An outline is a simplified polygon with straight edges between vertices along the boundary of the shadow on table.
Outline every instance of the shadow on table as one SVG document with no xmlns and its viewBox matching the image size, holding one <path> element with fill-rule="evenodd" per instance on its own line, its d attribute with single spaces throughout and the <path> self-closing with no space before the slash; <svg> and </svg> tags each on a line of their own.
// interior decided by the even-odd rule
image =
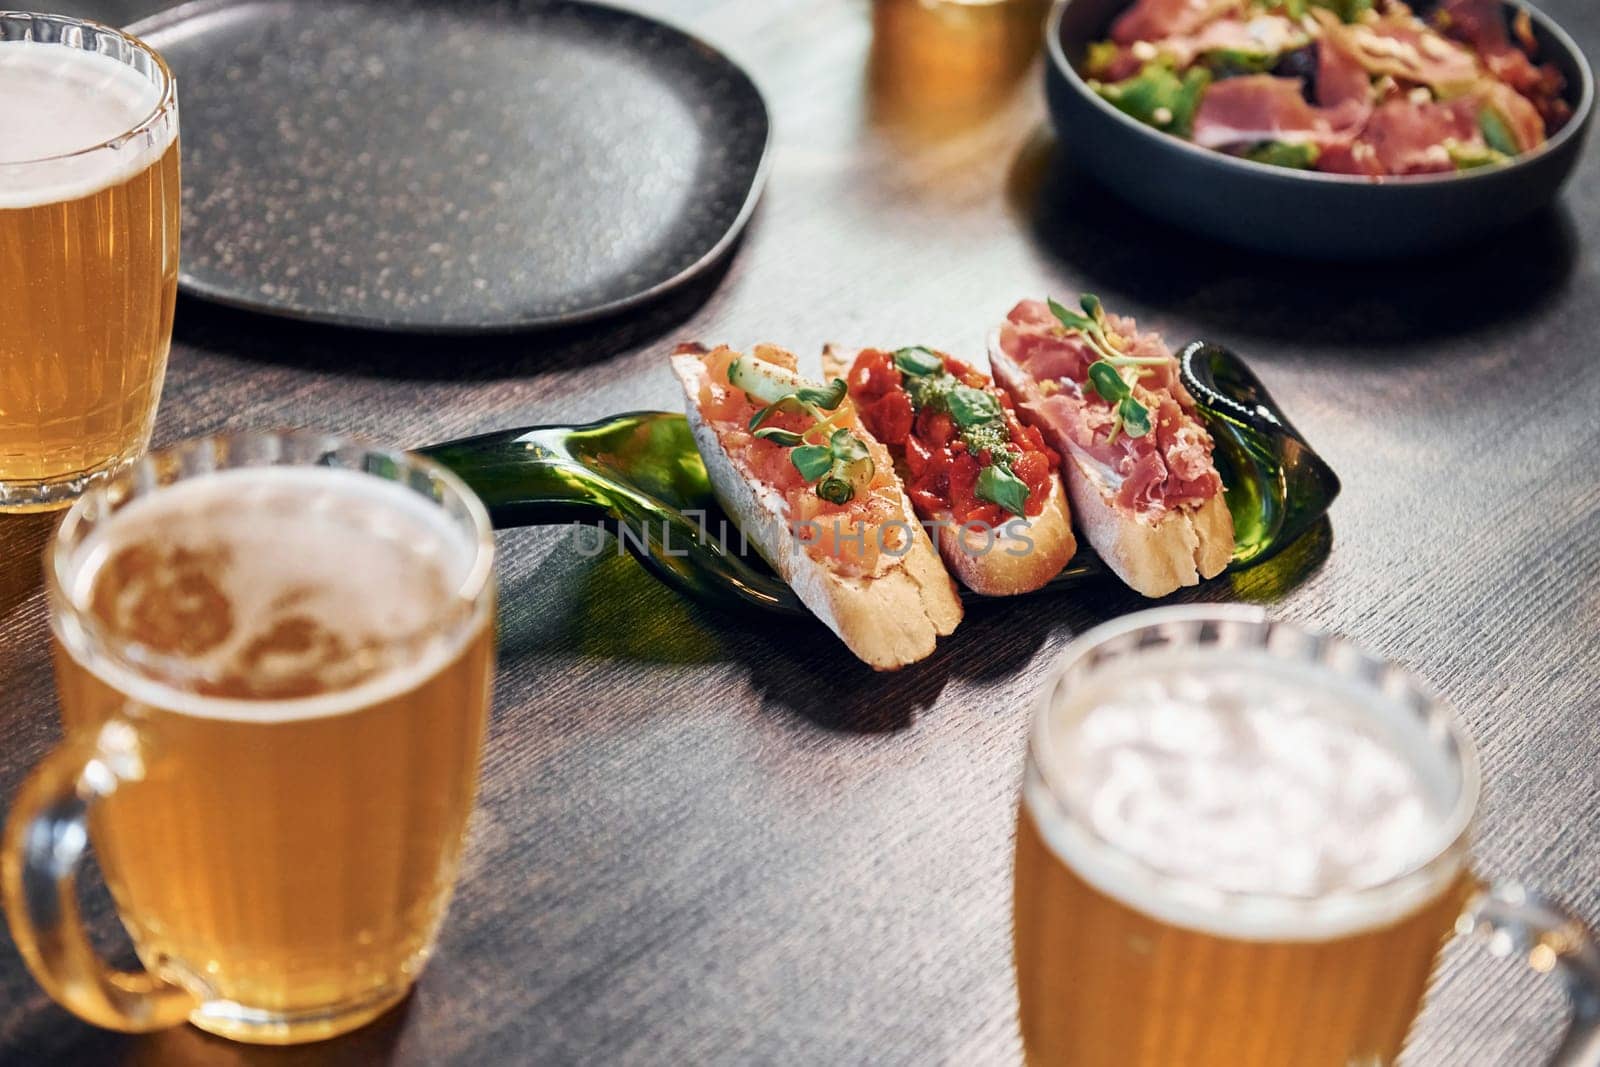
<svg viewBox="0 0 1600 1067">
<path fill-rule="evenodd" d="M 918 714 L 934 706 L 948 683 L 955 679 L 995 680 L 1015 675 L 1033 660 L 1065 606 L 1073 615 L 1082 615 L 1082 607 L 1058 597 L 970 608 L 956 633 L 941 639 L 931 657 L 893 672 L 877 672 L 855 659 L 829 630 L 808 620 L 773 634 L 769 626 L 742 628 L 727 640 L 736 657 L 750 665 L 751 679 L 768 706 L 782 708 L 829 730 L 856 733 L 889 733 L 910 728 Z"/>
<path fill-rule="evenodd" d="M 1577 235 L 1560 202 L 1494 239 L 1442 256 L 1388 263 L 1338 264 L 1279 257 L 1230 247 L 1175 228 L 1133 208 L 1091 179 L 1072 158 L 1073 149 L 1042 130 L 1026 143 L 1013 164 L 1006 191 L 1012 210 L 1026 222 L 1041 250 L 1099 287 L 1181 315 L 1197 324 L 1234 335 L 1348 347 L 1340 354 L 1360 357 L 1366 348 L 1459 334 L 1531 314 L 1563 288 L 1577 259 Z M 1394 350 L 1386 347 L 1381 358 L 1394 359 Z"/>
<path fill-rule="evenodd" d="M 418 380 L 492 380 L 576 368 L 603 361 L 616 354 L 659 340 L 686 321 L 715 293 L 738 251 L 737 243 L 718 264 L 705 273 L 644 306 L 581 325 L 503 334 L 449 336 L 367 330 L 280 318 L 238 309 L 187 296 L 181 297 L 173 335 L 181 343 L 254 361 L 358 376 Z"/>
<path fill-rule="evenodd" d="M 1083 614 L 1084 610 L 1070 594 L 973 605 L 956 634 L 942 639 L 930 659 L 893 673 L 876 673 L 853 658 L 834 635 L 814 619 L 763 615 L 756 611 L 724 612 L 696 605 L 657 582 L 635 560 L 612 551 L 587 559 L 569 545 L 556 545 L 528 574 L 507 576 L 503 584 L 500 647 L 504 659 L 534 652 L 669 665 L 741 663 L 765 705 L 782 708 L 830 730 L 865 733 L 893 732 L 910 726 L 918 712 L 934 704 L 950 678 L 993 679 L 1012 675 L 1030 661 L 1063 613 Z"/>
<path fill-rule="evenodd" d="M 918 713 L 934 705 L 950 680 L 1001 681 L 1025 669 L 1057 627 L 1079 633 L 1100 622 L 1162 603 L 1141 598 L 1113 577 L 1035 596 L 968 601 L 962 625 L 927 659 L 896 672 L 878 673 L 853 658 L 833 634 L 814 619 L 770 616 L 754 611 L 728 613 L 697 605 L 661 585 L 632 558 L 610 550 L 592 559 L 558 544 L 526 576 L 507 578 L 499 637 L 504 658 L 537 651 L 576 657 L 673 665 L 739 663 L 766 706 L 786 710 L 828 730 L 857 733 L 887 733 L 909 728 Z M 1332 529 L 1325 518 L 1280 555 L 1246 571 L 1184 591 L 1169 602 L 1237 599 L 1260 603 L 1276 602 L 1318 569 L 1329 556 Z"/>
<path fill-rule="evenodd" d="M 143 1035 L 128 1035 L 101 1030 L 69 1018 L 56 1008 L 36 1015 L 0 1049 L 0 1061 L 19 1064 L 94 1064 L 109 1067 L 351 1067 L 369 1064 L 384 1064 L 391 1060 L 411 1003 L 410 997 L 364 1028 L 334 1039 L 295 1046 L 255 1046 L 228 1041 L 187 1026 Z"/>
</svg>

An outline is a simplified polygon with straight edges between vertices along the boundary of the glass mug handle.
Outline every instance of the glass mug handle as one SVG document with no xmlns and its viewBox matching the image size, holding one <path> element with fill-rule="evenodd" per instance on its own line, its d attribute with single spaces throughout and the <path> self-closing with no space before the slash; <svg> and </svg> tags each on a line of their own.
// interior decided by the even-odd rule
<svg viewBox="0 0 1600 1067">
<path fill-rule="evenodd" d="M 114 792 L 121 782 L 137 780 L 143 775 L 137 732 L 128 722 L 112 720 L 93 737 L 66 741 L 34 769 L 14 800 L 0 848 L 0 886 L 13 937 L 27 965 L 53 999 L 83 1019 L 101 1027 L 128 1032 L 150 1032 L 183 1023 L 197 1003 L 190 993 L 147 972 L 124 972 L 113 969 L 97 954 L 81 921 L 77 899 L 77 872 L 88 842 L 87 816 L 91 803 Z"/>
<path fill-rule="evenodd" d="M 1559 904 L 1515 882 L 1496 882 L 1477 892 L 1458 924 L 1458 932 L 1475 935 L 1486 941 L 1491 952 L 1501 957 L 1519 952 L 1531 968 L 1541 973 L 1557 972 L 1567 990 L 1574 1014 L 1564 1039 L 1550 1062 L 1551 1067 L 1600 1067 L 1600 949 L 1584 924 Z"/>
</svg>

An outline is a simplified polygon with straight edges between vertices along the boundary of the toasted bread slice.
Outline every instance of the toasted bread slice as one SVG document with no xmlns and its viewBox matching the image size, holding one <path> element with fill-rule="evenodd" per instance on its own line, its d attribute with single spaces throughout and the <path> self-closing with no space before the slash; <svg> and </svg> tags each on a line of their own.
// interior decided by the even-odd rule
<svg viewBox="0 0 1600 1067">
<path fill-rule="evenodd" d="M 1231 559 L 1235 543 L 1232 518 L 1221 492 L 1200 505 L 1172 508 L 1155 517 L 1118 507 L 1111 474 L 1081 452 L 1056 424 L 1044 419 L 1032 422 L 1063 459 L 1063 469 L 1074 516 L 1083 535 L 1114 573 L 1133 589 L 1148 597 L 1161 597 L 1221 573 Z M 996 332 L 990 339 L 990 361 L 995 380 L 1011 394 L 1021 411 L 1026 400 L 1038 396 L 1038 383 L 1001 349 Z"/>
<path fill-rule="evenodd" d="M 1004 523 L 992 530 L 976 527 L 963 528 L 956 525 L 951 511 L 922 512 L 919 517 L 934 525 L 939 552 L 951 572 L 970 590 L 985 596 L 1015 595 L 1037 590 L 1057 576 L 1076 552 L 1076 545 L 1061 476 L 1055 473 L 1050 480 L 1049 494 L 1039 515 Z M 824 346 L 822 361 L 826 378 L 845 378 L 860 351 L 830 343 Z M 899 450 L 890 447 L 898 465 L 904 459 Z"/>
<path fill-rule="evenodd" d="M 1120 509 L 1114 502 L 1115 491 L 1093 463 L 1067 453 L 1063 464 L 1070 467 L 1068 486 L 1074 514 L 1085 537 L 1108 566 L 1133 589 L 1148 597 L 1160 597 L 1220 574 L 1231 559 L 1234 543 L 1231 515 L 1220 493 L 1200 506 L 1170 510 L 1154 523 L 1145 516 Z"/>
<path fill-rule="evenodd" d="M 794 533 L 789 504 L 782 493 L 761 481 L 724 446 L 724 434 L 703 415 L 699 401 L 710 374 L 700 355 L 682 351 L 671 358 L 671 365 L 685 392 L 688 419 L 717 499 L 759 553 L 793 589 L 800 600 L 864 662 L 878 670 L 895 670 L 932 654 L 938 637 L 952 633 L 962 617 L 962 606 L 953 583 L 901 489 L 899 495 L 909 543 L 902 555 L 881 554 L 871 573 L 851 574 L 829 557 L 813 555 Z M 769 362 L 767 373 L 792 379 L 796 387 L 807 384 L 796 372 Z M 853 431 L 865 436 L 865 429 L 847 423 Z"/>
</svg>

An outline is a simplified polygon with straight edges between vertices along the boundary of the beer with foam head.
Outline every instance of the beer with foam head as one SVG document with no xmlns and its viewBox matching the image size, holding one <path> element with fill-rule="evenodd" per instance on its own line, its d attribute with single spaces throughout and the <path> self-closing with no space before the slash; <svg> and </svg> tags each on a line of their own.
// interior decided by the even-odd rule
<svg viewBox="0 0 1600 1067">
<path fill-rule="evenodd" d="M 0 289 L 7 306 L 0 318 L 0 510 L 33 510 L 67 504 L 88 482 L 131 461 L 147 444 L 162 385 L 172 325 L 179 249 L 179 176 L 176 97 L 171 75 L 153 51 L 116 31 L 52 16 L 0 15 L 0 240 Z"/>
<path fill-rule="evenodd" d="M 1019 818 L 1015 874 L 1014 947 L 1024 1041 L 1030 1063 L 1118 1067 L 1183 1064 L 1193 1067 L 1339 1067 L 1393 1063 L 1417 1010 L 1437 951 L 1462 909 L 1469 883 L 1455 818 L 1459 774 L 1418 723 L 1351 681 L 1278 660 L 1262 649 L 1200 652 L 1171 648 L 1127 655 L 1082 673 L 1064 675 L 1039 711 Z"/>
<path fill-rule="evenodd" d="M 326 1037 L 360 1024 L 402 997 L 428 955 L 452 887 L 475 790 L 491 673 L 493 597 L 488 523 L 475 503 L 450 510 L 416 490 L 417 475 L 402 468 L 393 479 L 317 465 L 268 465 L 213 471 L 175 482 L 112 510 L 92 496 L 68 516 L 50 561 L 60 701 L 67 741 L 110 777 L 89 812 L 89 826 L 106 882 L 146 969 L 192 997 L 191 1021 L 205 1029 L 253 1042 L 286 1042 Z M 25 927 L 16 937 L 52 994 L 96 1022 L 127 1025 L 82 1009 L 41 938 Z M 460 484 L 439 480 L 441 496 Z"/>
</svg>

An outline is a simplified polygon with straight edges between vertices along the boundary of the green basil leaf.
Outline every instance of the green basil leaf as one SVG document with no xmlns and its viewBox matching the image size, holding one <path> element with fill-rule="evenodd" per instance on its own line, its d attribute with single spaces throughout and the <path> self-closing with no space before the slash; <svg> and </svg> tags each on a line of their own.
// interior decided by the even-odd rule
<svg viewBox="0 0 1600 1067">
<path fill-rule="evenodd" d="M 831 435 L 828 448 L 831 455 L 840 462 L 847 463 L 869 458 L 869 453 L 865 444 L 847 429 L 839 428 Z"/>
<path fill-rule="evenodd" d="M 951 392 L 947 400 L 948 412 L 960 428 L 966 428 L 988 422 L 1000 420 L 1002 416 L 1002 408 L 997 398 L 987 391 L 966 386 L 961 386 Z"/>
<path fill-rule="evenodd" d="M 1102 359 L 1090 365 L 1088 372 L 1089 385 L 1098 395 L 1109 403 L 1115 403 L 1131 395 L 1131 389 L 1122 378 L 1116 367 L 1108 361 Z"/>
<path fill-rule="evenodd" d="M 1052 298 L 1048 298 L 1047 302 L 1050 310 L 1061 323 L 1070 330 L 1076 330 L 1088 333 L 1095 333 L 1098 329 L 1098 325 L 1095 321 L 1067 308 Z"/>
<path fill-rule="evenodd" d="M 1485 106 L 1479 110 L 1479 127 L 1489 148 L 1508 156 L 1516 156 L 1520 150 L 1514 136 L 1504 118 L 1491 107 Z"/>
<path fill-rule="evenodd" d="M 939 373 L 944 369 L 943 359 L 931 350 L 923 346 L 912 346 L 896 350 L 893 354 L 893 363 L 904 374 L 916 377 L 921 377 Z"/>
<path fill-rule="evenodd" d="M 1323 8 L 1333 11 L 1344 23 L 1352 23 L 1358 21 L 1362 14 L 1374 8 L 1374 0 L 1309 0 L 1310 6 Z"/>
<path fill-rule="evenodd" d="M 833 410 L 843 402 L 847 392 L 847 384 L 844 379 L 834 378 L 828 387 L 805 387 L 796 391 L 795 395 L 801 402 L 813 404 L 825 410 Z"/>
<path fill-rule="evenodd" d="M 794 447 L 803 444 L 803 435 L 777 427 L 763 427 L 754 431 L 756 437 L 787 447 Z"/>
<path fill-rule="evenodd" d="M 1144 124 L 1184 137 L 1188 137 L 1202 95 L 1213 79 L 1211 72 L 1202 66 L 1192 67 L 1180 78 L 1167 59 L 1157 59 L 1145 64 L 1138 74 L 1116 83 L 1093 82 L 1091 88 L 1113 106 Z"/>
<path fill-rule="evenodd" d="M 833 467 L 834 457 L 828 446 L 814 445 L 804 445 L 791 450 L 790 461 L 806 482 L 813 482 L 825 475 Z"/>
<path fill-rule="evenodd" d="M 1130 436 L 1139 437 L 1150 433 L 1153 427 L 1149 409 L 1129 395 L 1120 401 L 1118 409 L 1123 425 Z"/>
<path fill-rule="evenodd" d="M 977 498 L 993 503 L 1018 516 L 1023 516 L 1029 494 L 1026 484 L 1007 468 L 998 463 L 984 468 L 977 477 L 973 492 Z"/>
<path fill-rule="evenodd" d="M 1244 152 L 1244 158 L 1254 161 L 1272 165 L 1297 169 L 1311 169 L 1319 159 L 1320 149 L 1316 145 L 1308 142 L 1296 143 L 1273 141 L 1265 141 L 1257 144 Z"/>
<path fill-rule="evenodd" d="M 1463 144 L 1452 139 L 1445 142 L 1445 146 L 1450 157 L 1457 170 L 1465 170 L 1507 162 L 1508 156 L 1487 146 L 1475 144 Z"/>
</svg>

